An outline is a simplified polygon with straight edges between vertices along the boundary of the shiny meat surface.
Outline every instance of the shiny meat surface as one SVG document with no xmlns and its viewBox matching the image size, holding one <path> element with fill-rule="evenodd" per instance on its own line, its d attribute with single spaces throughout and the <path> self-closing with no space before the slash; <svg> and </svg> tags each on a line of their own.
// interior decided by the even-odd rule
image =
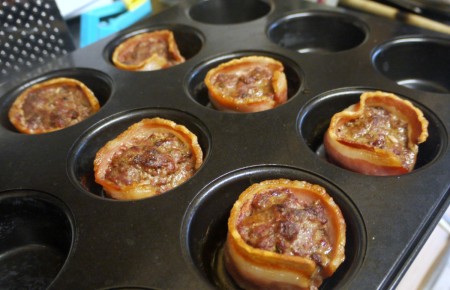
<svg viewBox="0 0 450 290">
<path fill-rule="evenodd" d="M 412 167 L 415 161 L 414 154 L 408 147 L 408 124 L 393 114 L 380 107 L 367 107 L 362 116 L 358 118 L 345 123 L 338 127 L 337 132 L 337 136 L 342 139 L 351 140 L 358 143 L 390 151 L 397 155 L 401 158 L 403 165 L 407 168 Z"/>
<path fill-rule="evenodd" d="M 254 196 L 249 205 L 242 207 L 249 208 L 241 213 L 237 227 L 240 234 L 245 241 L 253 247 L 282 254 L 307 257 L 313 260 L 321 266 L 327 265 L 329 261 L 327 255 L 331 250 L 331 243 L 329 239 L 327 228 L 328 220 L 326 216 L 324 207 L 319 200 L 311 202 L 300 200 L 287 188 L 281 189 L 273 189 L 262 192 Z"/>
<path fill-rule="evenodd" d="M 194 167 L 195 161 L 189 147 L 170 132 L 154 132 L 147 138 L 140 140 L 129 147 L 125 147 L 115 154 L 106 173 L 105 178 L 113 182 L 118 185 L 148 184 L 158 188 L 157 194 L 167 191 L 183 182 L 193 175 L 195 171 Z"/>
<path fill-rule="evenodd" d="M 43 128 L 47 130 L 55 128 L 64 128 L 77 123 L 85 119 L 94 113 L 92 108 L 87 98 L 81 88 L 75 86 L 65 85 L 56 85 L 52 86 L 48 86 L 37 89 L 29 93 L 23 104 L 22 109 L 24 114 L 26 127 L 33 130 Z"/>
<path fill-rule="evenodd" d="M 166 59 L 170 62 L 171 58 L 168 49 L 168 45 L 165 39 L 160 37 L 148 37 L 144 38 L 140 38 L 139 41 L 134 41 L 127 46 L 120 55 L 120 61 L 125 64 L 130 65 L 134 65 L 139 64 L 151 57 L 153 54 L 157 54 L 157 55 Z"/>
<path fill-rule="evenodd" d="M 234 71 L 229 73 L 219 73 L 215 79 L 214 84 L 223 95 L 237 99 L 256 98 L 274 98 L 274 92 L 272 84 L 272 73 L 269 68 L 261 67 L 257 66 L 250 69 L 238 71 L 239 72 Z"/>
</svg>

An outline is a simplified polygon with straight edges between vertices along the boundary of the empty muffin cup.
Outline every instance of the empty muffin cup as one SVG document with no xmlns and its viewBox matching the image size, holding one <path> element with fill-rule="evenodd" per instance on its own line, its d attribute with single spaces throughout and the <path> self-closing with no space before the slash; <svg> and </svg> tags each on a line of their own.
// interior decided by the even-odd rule
<svg viewBox="0 0 450 290">
<path fill-rule="evenodd" d="M 324 11 L 310 11 L 289 15 L 277 20 L 270 25 L 268 29 L 268 36 L 271 41 L 280 46 L 286 48 L 302 53 L 327 52 L 337 52 L 351 49 L 358 46 L 366 39 L 367 29 L 364 23 L 358 19 L 350 15 L 341 13 Z"/>
<path fill-rule="evenodd" d="M 0 199 L 0 289 L 46 289 L 56 277 L 58 273 L 62 268 L 68 256 L 71 247 L 73 231 L 68 212 L 60 201 L 46 194 L 36 191 L 18 191 L 2 192 Z"/>
<path fill-rule="evenodd" d="M 244 1 L 238 0 L 213 0 L 209 1 L 201 1 L 190 8 L 189 13 L 190 17 L 195 20 L 200 22 L 212 24 L 232 24 L 246 22 L 254 20 L 264 16 L 269 13 L 271 8 L 270 4 L 265 1 L 257 0 L 248 0 Z"/>
<path fill-rule="evenodd" d="M 412 37 L 410 38 L 400 38 L 384 43 L 374 50 L 372 57 L 373 64 L 379 73 L 402 86 L 417 90 L 435 93 L 442 93 L 446 94 L 450 93 L 450 83 L 448 78 L 450 75 L 450 42 L 448 39 L 427 37 Z"/>
</svg>

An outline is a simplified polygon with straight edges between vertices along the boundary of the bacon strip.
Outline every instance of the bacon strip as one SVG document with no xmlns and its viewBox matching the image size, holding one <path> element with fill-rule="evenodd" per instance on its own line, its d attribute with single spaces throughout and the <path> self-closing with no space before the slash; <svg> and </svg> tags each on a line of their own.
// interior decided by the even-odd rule
<svg viewBox="0 0 450 290">
<path fill-rule="evenodd" d="M 9 120 L 16 128 L 19 131 L 26 134 L 41 134 L 56 131 L 73 125 L 87 118 L 95 113 L 99 110 L 100 106 L 99 102 L 92 91 L 84 84 L 76 79 L 60 77 L 48 80 L 34 85 L 25 90 L 16 98 L 9 111 Z"/>
<path fill-rule="evenodd" d="M 324 136 L 324 144 L 327 155 L 330 161 L 344 168 L 367 175 L 395 175 L 404 174 L 412 171 L 416 162 L 418 151 L 418 145 L 426 140 L 428 136 L 428 121 L 424 118 L 423 113 L 410 102 L 391 93 L 379 92 L 368 92 L 361 95 L 360 102 L 334 115 L 331 120 L 330 125 Z M 350 138 L 340 132 L 358 122 L 362 124 L 364 115 L 373 108 L 384 111 L 391 120 L 399 120 L 388 124 L 405 124 L 405 140 L 401 140 L 394 135 L 396 128 L 382 125 L 387 128 L 377 128 L 378 124 L 374 121 L 366 126 L 373 126 L 366 134 L 374 134 L 372 142 L 363 141 L 363 137 Z M 376 133 L 382 129 L 387 133 Z"/>
<path fill-rule="evenodd" d="M 119 68 L 134 71 L 149 71 L 163 69 L 185 62 L 184 58 L 180 53 L 172 31 L 168 30 L 159 30 L 140 34 L 139 34 L 129 38 L 117 46 L 114 51 L 112 57 L 112 62 Z"/>
<path fill-rule="evenodd" d="M 256 112 L 270 109 L 286 102 L 287 98 L 287 83 L 283 65 L 282 63 L 271 58 L 262 56 L 248 56 L 226 62 L 210 70 L 207 74 L 204 81 L 209 93 L 209 98 L 213 106 L 219 110 L 225 111 L 246 112 Z"/>
<path fill-rule="evenodd" d="M 94 162 L 95 181 L 102 186 L 105 192 L 114 199 L 126 200 L 139 199 L 156 195 L 163 193 L 179 185 L 189 179 L 199 168 L 203 161 L 203 153 L 195 135 L 185 127 L 172 121 L 160 118 L 143 119 L 143 120 L 131 126 L 117 137 L 104 145 L 97 153 Z"/>
<path fill-rule="evenodd" d="M 252 185 L 243 192 L 233 206 L 228 222 L 228 233 L 225 248 L 225 264 L 228 271 L 235 281 L 244 289 L 317 289 L 321 284 L 324 278 L 331 276 L 345 259 L 346 225 L 340 209 L 321 186 L 302 181 L 280 179 L 265 181 Z M 262 244 L 258 246 L 250 245 L 254 243 L 248 240 L 248 228 L 242 228 L 248 219 L 252 236 Z M 270 212 L 280 214 L 285 217 L 272 217 Z M 278 245 L 273 249 L 268 249 L 272 242 Z M 297 221 L 292 225 L 290 221 Z"/>
</svg>

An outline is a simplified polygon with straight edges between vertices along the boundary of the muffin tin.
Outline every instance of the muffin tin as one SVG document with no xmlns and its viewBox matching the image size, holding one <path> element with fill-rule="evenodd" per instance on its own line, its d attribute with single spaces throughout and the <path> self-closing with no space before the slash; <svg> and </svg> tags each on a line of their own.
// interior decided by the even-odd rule
<svg viewBox="0 0 450 290">
<path fill-rule="evenodd" d="M 303 180 L 324 186 L 341 208 L 347 223 L 346 260 L 332 277 L 326 280 L 320 289 L 363 289 L 394 288 L 449 204 L 450 183 L 448 138 L 450 125 L 450 40 L 448 36 L 353 11 L 294 0 L 213 0 L 209 1 L 186 1 L 147 19 L 122 32 L 53 61 L 0 88 L 0 281 L 0 288 L 61 289 L 238 289 L 223 268 L 222 249 L 226 234 L 229 211 L 240 193 L 253 183 L 269 179 L 283 178 Z M 428 140 L 420 146 L 416 169 L 407 175 L 386 177 L 366 176 L 337 167 L 326 160 L 322 145 L 323 135 L 333 114 L 358 101 L 360 93 L 371 90 L 392 92 L 411 101 L 422 110 L 430 123 Z M 132 124 L 144 118 L 157 116 L 168 119 L 184 125 L 198 136 L 204 155 L 204 164 L 190 180 L 161 196 L 134 201 L 117 201 L 105 197 L 101 187 L 94 182 L 92 164 L 97 150 Z M 289 88 L 287 103 L 271 110 L 255 113 L 219 112 L 211 107 L 203 81 L 206 71 L 222 62 L 245 55 L 263 55 L 272 57 L 284 63 Z M 60 76 L 77 78 L 93 90 L 102 105 L 100 111 L 86 120 L 60 131 L 39 135 L 19 134 L 8 121 L 7 113 L 16 96 L 33 83 Z M 148 72 L 131 72 L 115 68 L 110 60 L 114 47 L 123 40 L 138 33 L 165 28 L 172 30 L 186 62 L 168 69 Z"/>
</svg>

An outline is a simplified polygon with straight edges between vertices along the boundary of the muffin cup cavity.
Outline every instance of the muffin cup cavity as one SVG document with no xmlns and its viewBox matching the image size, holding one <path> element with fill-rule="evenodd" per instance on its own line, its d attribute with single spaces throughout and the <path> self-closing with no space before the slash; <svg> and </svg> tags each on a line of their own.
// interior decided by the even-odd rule
<svg viewBox="0 0 450 290">
<path fill-rule="evenodd" d="M 14 132 L 18 132 L 16 128 L 11 123 L 8 117 L 8 113 L 12 105 L 18 96 L 24 91 L 34 85 L 48 80 L 62 77 L 65 78 L 72 78 L 81 82 L 90 89 L 98 100 L 100 105 L 100 110 L 108 101 L 113 91 L 113 81 L 109 76 L 102 72 L 93 69 L 77 68 L 69 69 L 54 71 L 33 79 L 15 88 L 2 97 L 0 100 L 2 100 L 0 108 L 0 122 L 3 127 Z M 62 130 L 69 128 L 67 127 Z M 86 121 L 84 120 L 80 122 Z"/>
<path fill-rule="evenodd" d="M 158 117 L 173 121 L 178 124 L 183 125 L 194 134 L 197 136 L 199 144 L 203 152 L 203 160 L 205 161 L 208 155 L 211 139 L 208 131 L 204 125 L 194 117 L 183 112 L 167 109 L 143 109 L 120 113 L 104 120 L 93 126 L 84 133 L 76 142 L 72 148 L 68 162 L 68 171 L 72 181 L 77 187 L 96 196 L 107 198 L 106 194 L 101 186 L 95 182 L 94 171 L 94 160 L 98 151 L 109 141 L 115 138 L 132 125 L 146 118 L 151 118 Z"/>
<path fill-rule="evenodd" d="M 269 39 L 276 44 L 282 47 L 302 53 L 326 53 L 337 52 L 351 49 L 363 43 L 367 35 L 367 29 L 364 23 L 354 17 L 347 14 L 325 11 L 311 11 L 296 14 L 292 14 L 277 20 L 270 25 L 267 32 Z"/>
<path fill-rule="evenodd" d="M 210 1 L 201 1 L 190 8 L 189 13 L 190 16 L 193 20 L 210 24 L 236 24 L 251 21 L 262 17 L 269 13 L 271 8 L 270 4 L 266 1 L 258 0 L 248 0 L 244 1 L 238 0 L 214 0 Z"/>
<path fill-rule="evenodd" d="M 206 74 L 212 69 L 223 63 L 225 63 L 234 59 L 249 56 L 264 56 L 269 57 L 281 62 L 284 67 L 284 72 L 286 76 L 288 90 L 287 91 L 287 102 L 297 94 L 303 85 L 303 73 L 302 71 L 295 62 L 283 56 L 260 51 L 244 51 L 242 52 L 231 53 L 213 59 L 207 60 L 195 68 L 189 73 L 185 83 L 185 88 L 189 96 L 200 105 L 215 109 L 210 102 L 208 95 L 208 90 L 204 82 Z"/>
<path fill-rule="evenodd" d="M 64 265 L 72 245 L 73 235 L 72 223 L 67 211 L 61 202 L 44 193 L 32 191 L 17 190 L 17 191 L 2 192 L 0 198 L 0 289 L 45 289 L 50 285 Z"/>
<path fill-rule="evenodd" d="M 290 167 L 278 166 L 258 166 L 250 168 L 242 169 L 224 176 L 207 186 L 196 198 L 188 209 L 185 217 L 182 236 L 187 248 L 185 255 L 188 260 L 192 262 L 197 269 L 199 274 L 212 285 L 221 289 L 239 289 L 225 269 L 223 259 L 223 247 L 226 240 L 228 220 L 232 206 L 242 192 L 252 184 L 266 180 L 284 178 L 294 180 L 302 180 L 324 187 L 340 208 L 344 216 L 347 226 L 347 242 L 345 251 L 346 259 L 333 275 L 322 283 L 321 289 L 331 289 L 342 288 L 360 268 L 365 255 L 367 238 L 364 223 L 356 207 L 351 201 L 346 194 L 330 182 L 309 172 Z"/>
<path fill-rule="evenodd" d="M 298 126 L 301 137 L 311 150 L 321 159 L 327 160 L 326 154 L 323 144 L 323 138 L 333 115 L 345 109 L 350 106 L 359 102 L 361 94 L 370 90 L 360 89 L 344 89 L 326 93 L 314 99 L 303 108 L 299 116 L 298 122 Z M 429 122 L 428 129 L 429 135 L 427 140 L 423 143 L 419 145 L 419 150 L 416 163 L 413 171 L 423 167 L 435 161 L 443 151 L 447 144 L 447 140 L 444 127 L 438 118 L 429 110 L 420 104 L 403 96 L 399 97 L 409 100 L 418 108 L 422 111 L 425 117 Z"/>
<path fill-rule="evenodd" d="M 372 58 L 373 65 L 377 69 L 379 73 L 402 86 L 412 89 L 434 93 L 439 93 L 446 94 L 450 93 L 450 83 L 447 78 L 450 74 L 450 41 L 446 39 L 427 37 L 412 37 L 408 38 L 399 38 L 382 44 L 373 51 Z"/>
<path fill-rule="evenodd" d="M 112 60 L 112 56 L 116 47 L 126 40 L 134 36 L 144 33 L 161 30 L 168 30 L 172 31 L 180 54 L 184 57 L 186 61 L 190 59 L 200 52 L 199 51 L 203 48 L 204 37 L 198 30 L 193 28 L 189 26 L 181 25 L 170 25 L 168 26 L 155 26 L 138 29 L 139 30 L 130 31 L 117 37 L 107 44 L 104 49 L 103 54 L 104 59 L 113 66 Z"/>
</svg>

